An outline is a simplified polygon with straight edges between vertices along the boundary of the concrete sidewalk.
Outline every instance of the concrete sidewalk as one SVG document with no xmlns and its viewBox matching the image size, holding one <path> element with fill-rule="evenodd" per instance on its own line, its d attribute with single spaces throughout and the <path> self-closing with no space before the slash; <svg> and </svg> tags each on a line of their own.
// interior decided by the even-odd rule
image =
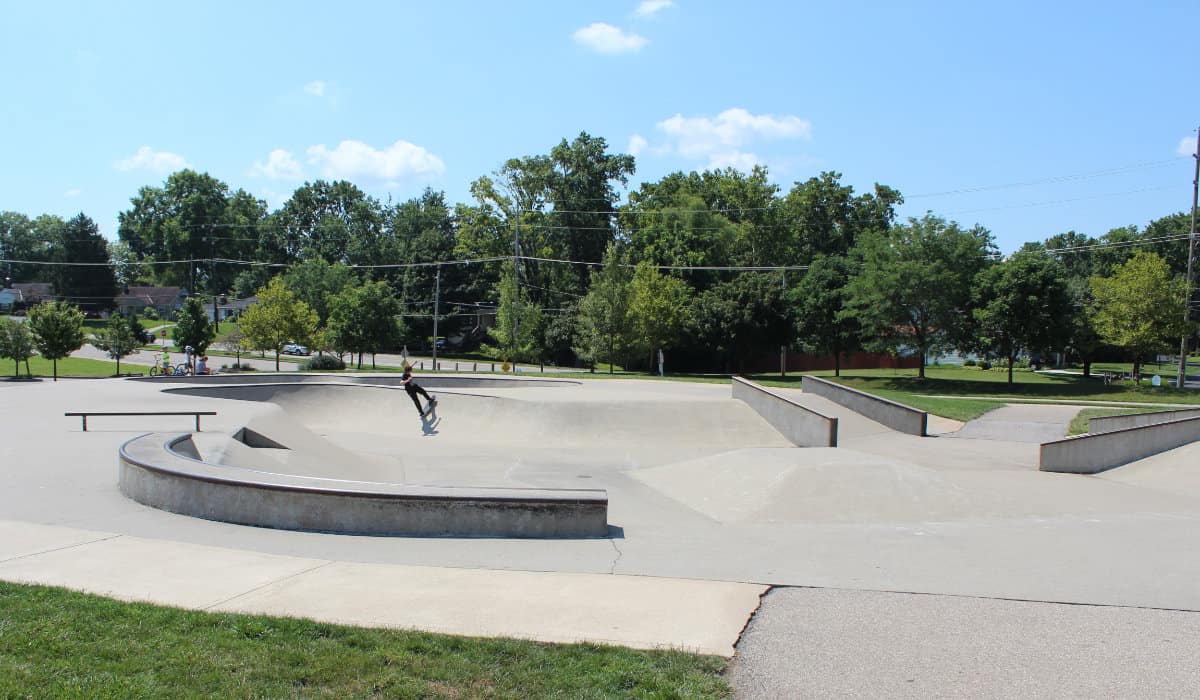
<svg viewBox="0 0 1200 700">
<path fill-rule="evenodd" d="M 426 630 L 465 636 L 504 636 L 559 643 L 594 642 L 640 648 L 672 648 L 731 657 L 740 633 L 767 587 L 760 585 L 638 576 L 491 570 L 361 563 L 277 555 L 22 522 L 0 521 L 0 580 L 58 586 L 124 599 L 199 610 L 301 617 L 342 624 Z"/>
</svg>

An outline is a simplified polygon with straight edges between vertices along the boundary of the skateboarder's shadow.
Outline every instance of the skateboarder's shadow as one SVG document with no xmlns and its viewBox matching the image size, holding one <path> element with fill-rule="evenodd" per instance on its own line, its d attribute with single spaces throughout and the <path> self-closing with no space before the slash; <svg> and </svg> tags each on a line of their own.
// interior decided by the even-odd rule
<svg viewBox="0 0 1200 700">
<path fill-rule="evenodd" d="M 428 413 L 421 418 L 422 422 L 422 433 L 427 436 L 438 434 L 437 427 L 440 423 L 441 419 L 437 415 L 437 411 L 436 404 L 430 408 Z"/>
</svg>

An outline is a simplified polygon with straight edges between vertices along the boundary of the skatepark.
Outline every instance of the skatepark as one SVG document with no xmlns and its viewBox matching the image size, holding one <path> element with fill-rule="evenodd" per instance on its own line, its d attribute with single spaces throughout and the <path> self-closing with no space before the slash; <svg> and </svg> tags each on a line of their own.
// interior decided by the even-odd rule
<svg viewBox="0 0 1200 700">
<path fill-rule="evenodd" d="M 925 436 L 900 433 L 824 397 L 791 388 L 774 392 L 837 422 L 837 447 L 798 447 L 725 384 L 624 380 L 531 380 L 422 375 L 421 383 L 439 398 L 437 410 L 422 420 L 394 377 L 274 375 L 163 380 L 81 380 L 4 385 L 0 394 L 6 438 L 0 452 L 8 485 L 0 497 L 0 577 L 188 607 L 300 615 L 333 621 L 558 641 L 592 640 L 642 647 L 669 646 L 732 656 L 735 688 L 764 697 L 796 688 L 771 685 L 772 664 L 808 659 L 829 672 L 818 678 L 777 670 L 812 691 L 923 696 L 936 689 L 987 695 L 1010 674 L 1032 674 L 1027 690 L 1052 692 L 1063 679 L 1047 657 L 1105 667 L 1079 676 L 1098 692 L 1146 689 L 1145 671 L 1115 663 L 1135 644 L 1165 694 L 1200 683 L 1184 651 L 1200 639 L 1200 443 L 1192 443 L 1092 476 L 1039 471 L 1039 444 L 1062 436 L 1078 406 L 1013 404 L 965 425 L 930 416 Z M 215 470 L 205 480 L 220 480 L 221 469 L 304 480 L 305 492 L 389 485 L 389 497 L 454 493 L 575 494 L 604 499 L 603 530 L 583 536 L 384 536 L 325 527 L 281 529 L 196 517 L 144 505 L 122 494 L 121 445 L 147 434 L 190 438 L 193 462 Z M 904 675 L 935 647 L 971 668 L 980 653 L 1011 660 L 958 685 L 905 685 Z M 95 417 L 84 433 L 69 411 L 215 411 L 198 433 L 180 416 Z M 866 662 L 878 658 L 856 686 L 836 668 Z M 247 511 L 270 510 L 251 498 Z"/>
</svg>

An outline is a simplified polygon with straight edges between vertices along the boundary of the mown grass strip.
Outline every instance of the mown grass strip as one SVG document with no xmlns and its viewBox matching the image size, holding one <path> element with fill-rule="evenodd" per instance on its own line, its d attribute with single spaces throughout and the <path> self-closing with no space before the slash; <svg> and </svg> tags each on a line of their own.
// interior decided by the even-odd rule
<svg viewBox="0 0 1200 700">
<path fill-rule="evenodd" d="M 173 698 L 225 697 L 386 698 L 726 698 L 731 691 L 722 677 L 726 660 L 674 651 L 642 651 L 590 644 L 558 645 L 507 639 L 476 639 L 407 631 L 357 628 L 297 619 L 197 612 L 114 600 L 57 588 L 0 583 L 0 697 Z"/>
</svg>

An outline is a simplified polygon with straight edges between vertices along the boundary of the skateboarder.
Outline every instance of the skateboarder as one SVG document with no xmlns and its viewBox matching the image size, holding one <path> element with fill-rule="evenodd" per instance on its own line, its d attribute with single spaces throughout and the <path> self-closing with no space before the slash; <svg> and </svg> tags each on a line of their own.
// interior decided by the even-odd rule
<svg viewBox="0 0 1200 700">
<path fill-rule="evenodd" d="M 426 411 L 422 409 L 420 401 L 416 396 L 419 394 L 425 397 L 429 402 L 430 409 L 436 403 L 436 399 L 430 395 L 414 381 L 412 374 L 412 365 L 405 364 L 400 384 L 404 387 L 408 395 L 412 400 L 421 418 L 425 418 Z"/>
</svg>

